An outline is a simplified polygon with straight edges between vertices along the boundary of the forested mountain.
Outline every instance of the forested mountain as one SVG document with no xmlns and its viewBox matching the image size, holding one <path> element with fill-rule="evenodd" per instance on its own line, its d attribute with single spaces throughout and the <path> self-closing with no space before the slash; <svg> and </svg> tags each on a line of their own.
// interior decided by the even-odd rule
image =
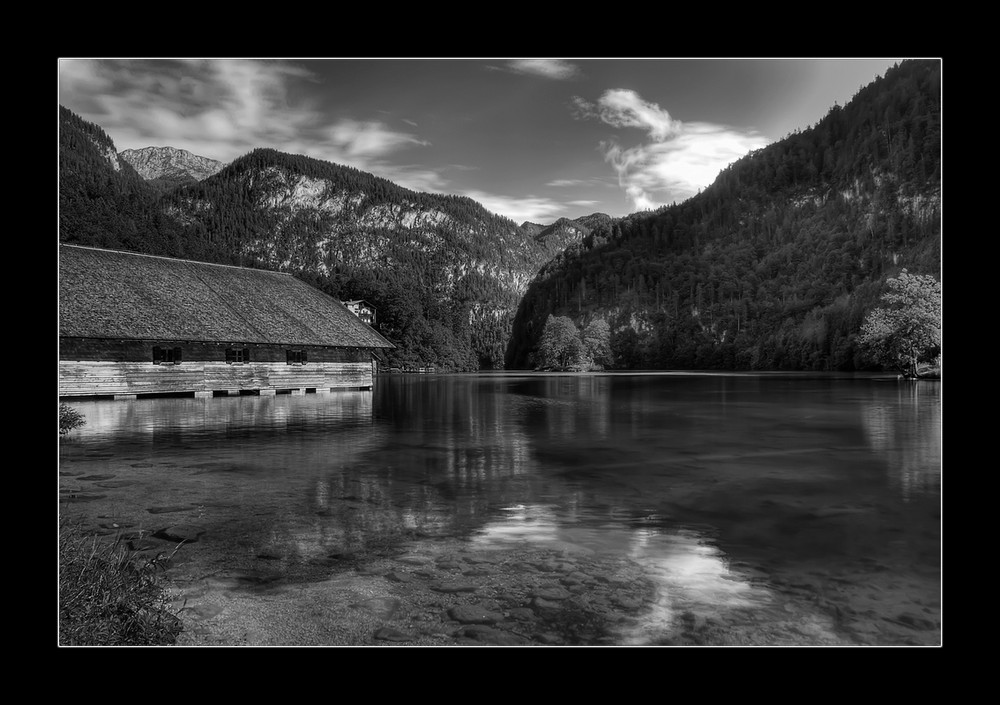
<svg viewBox="0 0 1000 705">
<path fill-rule="evenodd" d="M 435 366 L 445 371 L 501 367 L 518 301 L 542 264 L 587 232 L 586 226 L 557 228 L 531 233 L 468 198 L 414 192 L 367 173 L 320 160 L 263 149 L 253 151 L 208 178 L 160 193 L 117 154 L 106 133 L 63 108 L 61 112 L 60 239 L 67 242 L 289 272 L 341 299 L 365 299 L 378 309 L 378 329 L 398 346 L 385 362 L 396 367 Z"/>
<path fill-rule="evenodd" d="M 579 242 L 598 226 L 609 226 L 612 220 L 611 216 L 601 213 L 597 213 L 577 219 L 561 218 L 549 226 L 527 223 L 522 224 L 522 230 L 527 230 L 536 241 L 546 244 L 556 252 L 560 252 L 571 244 Z"/>
<path fill-rule="evenodd" d="M 377 307 L 380 330 L 401 347 L 388 362 L 404 367 L 430 365 L 453 371 L 501 367 L 513 316 L 522 294 L 540 266 L 568 243 L 565 237 L 529 238 L 513 221 L 489 212 L 470 198 L 414 192 L 362 171 L 314 159 L 260 148 L 239 159 L 217 175 L 198 184 L 173 191 L 162 199 L 162 209 L 183 226 L 186 240 L 203 242 L 205 256 L 247 266 L 289 271 L 342 299 L 365 299 Z"/>
<path fill-rule="evenodd" d="M 218 173 L 226 165 L 221 162 L 193 154 L 186 150 L 166 146 L 123 150 L 119 156 L 130 164 L 142 178 L 160 191 L 167 191 L 178 186 L 195 183 Z"/>
<path fill-rule="evenodd" d="M 157 193 L 134 169 L 130 164 L 119 156 L 111 139 L 101 128 L 85 121 L 64 107 L 60 107 L 59 216 L 60 240 L 94 246 L 159 254 L 173 254 L 161 241 L 170 238 L 170 224 L 162 221 L 155 207 Z"/>
<path fill-rule="evenodd" d="M 620 368 L 854 370 L 866 366 L 856 341 L 865 313 L 875 305 L 886 279 L 906 268 L 912 273 L 941 274 L 941 138 L 940 61 L 912 60 L 901 63 L 862 90 L 845 107 L 836 106 L 818 123 L 732 163 L 706 190 L 682 203 L 598 225 L 582 240 L 548 263 L 530 286 L 519 308 L 505 362 L 508 368 L 534 367 L 541 333 L 549 316 L 570 318 L 580 329 L 601 318 L 610 325 L 613 364 Z"/>
</svg>

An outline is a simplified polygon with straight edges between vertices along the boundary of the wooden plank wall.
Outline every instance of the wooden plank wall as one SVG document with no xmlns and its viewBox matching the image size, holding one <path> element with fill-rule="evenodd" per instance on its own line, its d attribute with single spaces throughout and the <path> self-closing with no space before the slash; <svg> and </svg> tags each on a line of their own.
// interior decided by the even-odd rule
<svg viewBox="0 0 1000 705">
<path fill-rule="evenodd" d="M 106 362 L 60 361 L 59 366 L 59 396 L 134 395 L 138 394 L 204 392 L 242 390 L 261 390 L 363 388 L 371 387 L 373 383 L 371 362 L 342 362 L 310 363 L 303 365 L 288 365 L 284 363 L 253 363 L 231 365 L 217 362 L 183 362 L 179 365 L 155 365 L 150 362 Z"/>
</svg>

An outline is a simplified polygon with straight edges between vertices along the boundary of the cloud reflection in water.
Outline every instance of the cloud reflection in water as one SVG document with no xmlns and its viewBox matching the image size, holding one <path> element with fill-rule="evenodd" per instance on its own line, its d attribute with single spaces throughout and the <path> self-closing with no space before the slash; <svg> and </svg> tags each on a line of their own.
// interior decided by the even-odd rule
<svg viewBox="0 0 1000 705">
<path fill-rule="evenodd" d="M 697 618 L 719 617 L 730 610 L 763 606 L 773 602 L 770 590 L 755 584 L 730 568 L 726 556 L 701 533 L 689 528 L 671 530 L 604 524 L 598 527 L 561 522 L 553 506 L 518 504 L 504 507 L 502 516 L 480 528 L 472 542 L 479 548 L 506 547 L 520 543 L 529 544 L 535 548 L 561 548 L 603 555 L 625 556 L 642 567 L 644 574 L 657 585 L 656 599 L 650 608 L 620 634 L 621 643 L 628 645 L 652 644 L 677 627 L 681 616 L 689 613 Z"/>
<path fill-rule="evenodd" d="M 748 581 L 729 567 L 725 555 L 696 531 L 689 529 L 666 532 L 647 528 L 633 529 L 629 557 L 644 566 L 647 573 L 658 585 L 658 598 L 649 611 L 623 634 L 623 643 L 630 645 L 646 644 L 676 627 L 680 615 L 690 613 L 698 617 L 716 617 L 729 610 L 764 605 L 772 600 L 769 591 Z"/>
</svg>

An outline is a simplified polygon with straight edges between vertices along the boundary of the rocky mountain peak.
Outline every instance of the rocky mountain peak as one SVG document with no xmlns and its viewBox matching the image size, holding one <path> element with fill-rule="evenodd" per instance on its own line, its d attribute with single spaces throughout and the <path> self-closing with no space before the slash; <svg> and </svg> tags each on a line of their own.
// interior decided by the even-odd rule
<svg viewBox="0 0 1000 705">
<path fill-rule="evenodd" d="M 162 186 L 171 187 L 203 180 L 221 171 L 227 164 L 194 154 L 186 150 L 169 146 L 122 150 L 119 155 L 127 162 L 146 180 Z"/>
</svg>

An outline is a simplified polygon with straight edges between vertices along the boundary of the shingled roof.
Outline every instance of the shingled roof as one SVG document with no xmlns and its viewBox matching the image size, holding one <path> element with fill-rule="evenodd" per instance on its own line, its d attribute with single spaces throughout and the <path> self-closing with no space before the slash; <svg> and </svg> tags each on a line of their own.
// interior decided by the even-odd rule
<svg viewBox="0 0 1000 705">
<path fill-rule="evenodd" d="M 373 348 L 392 348 L 392 344 L 353 314 L 337 300 L 290 275 L 283 273 L 61 244 L 59 262 L 59 336 L 182 341 L 233 342 Z"/>
</svg>

